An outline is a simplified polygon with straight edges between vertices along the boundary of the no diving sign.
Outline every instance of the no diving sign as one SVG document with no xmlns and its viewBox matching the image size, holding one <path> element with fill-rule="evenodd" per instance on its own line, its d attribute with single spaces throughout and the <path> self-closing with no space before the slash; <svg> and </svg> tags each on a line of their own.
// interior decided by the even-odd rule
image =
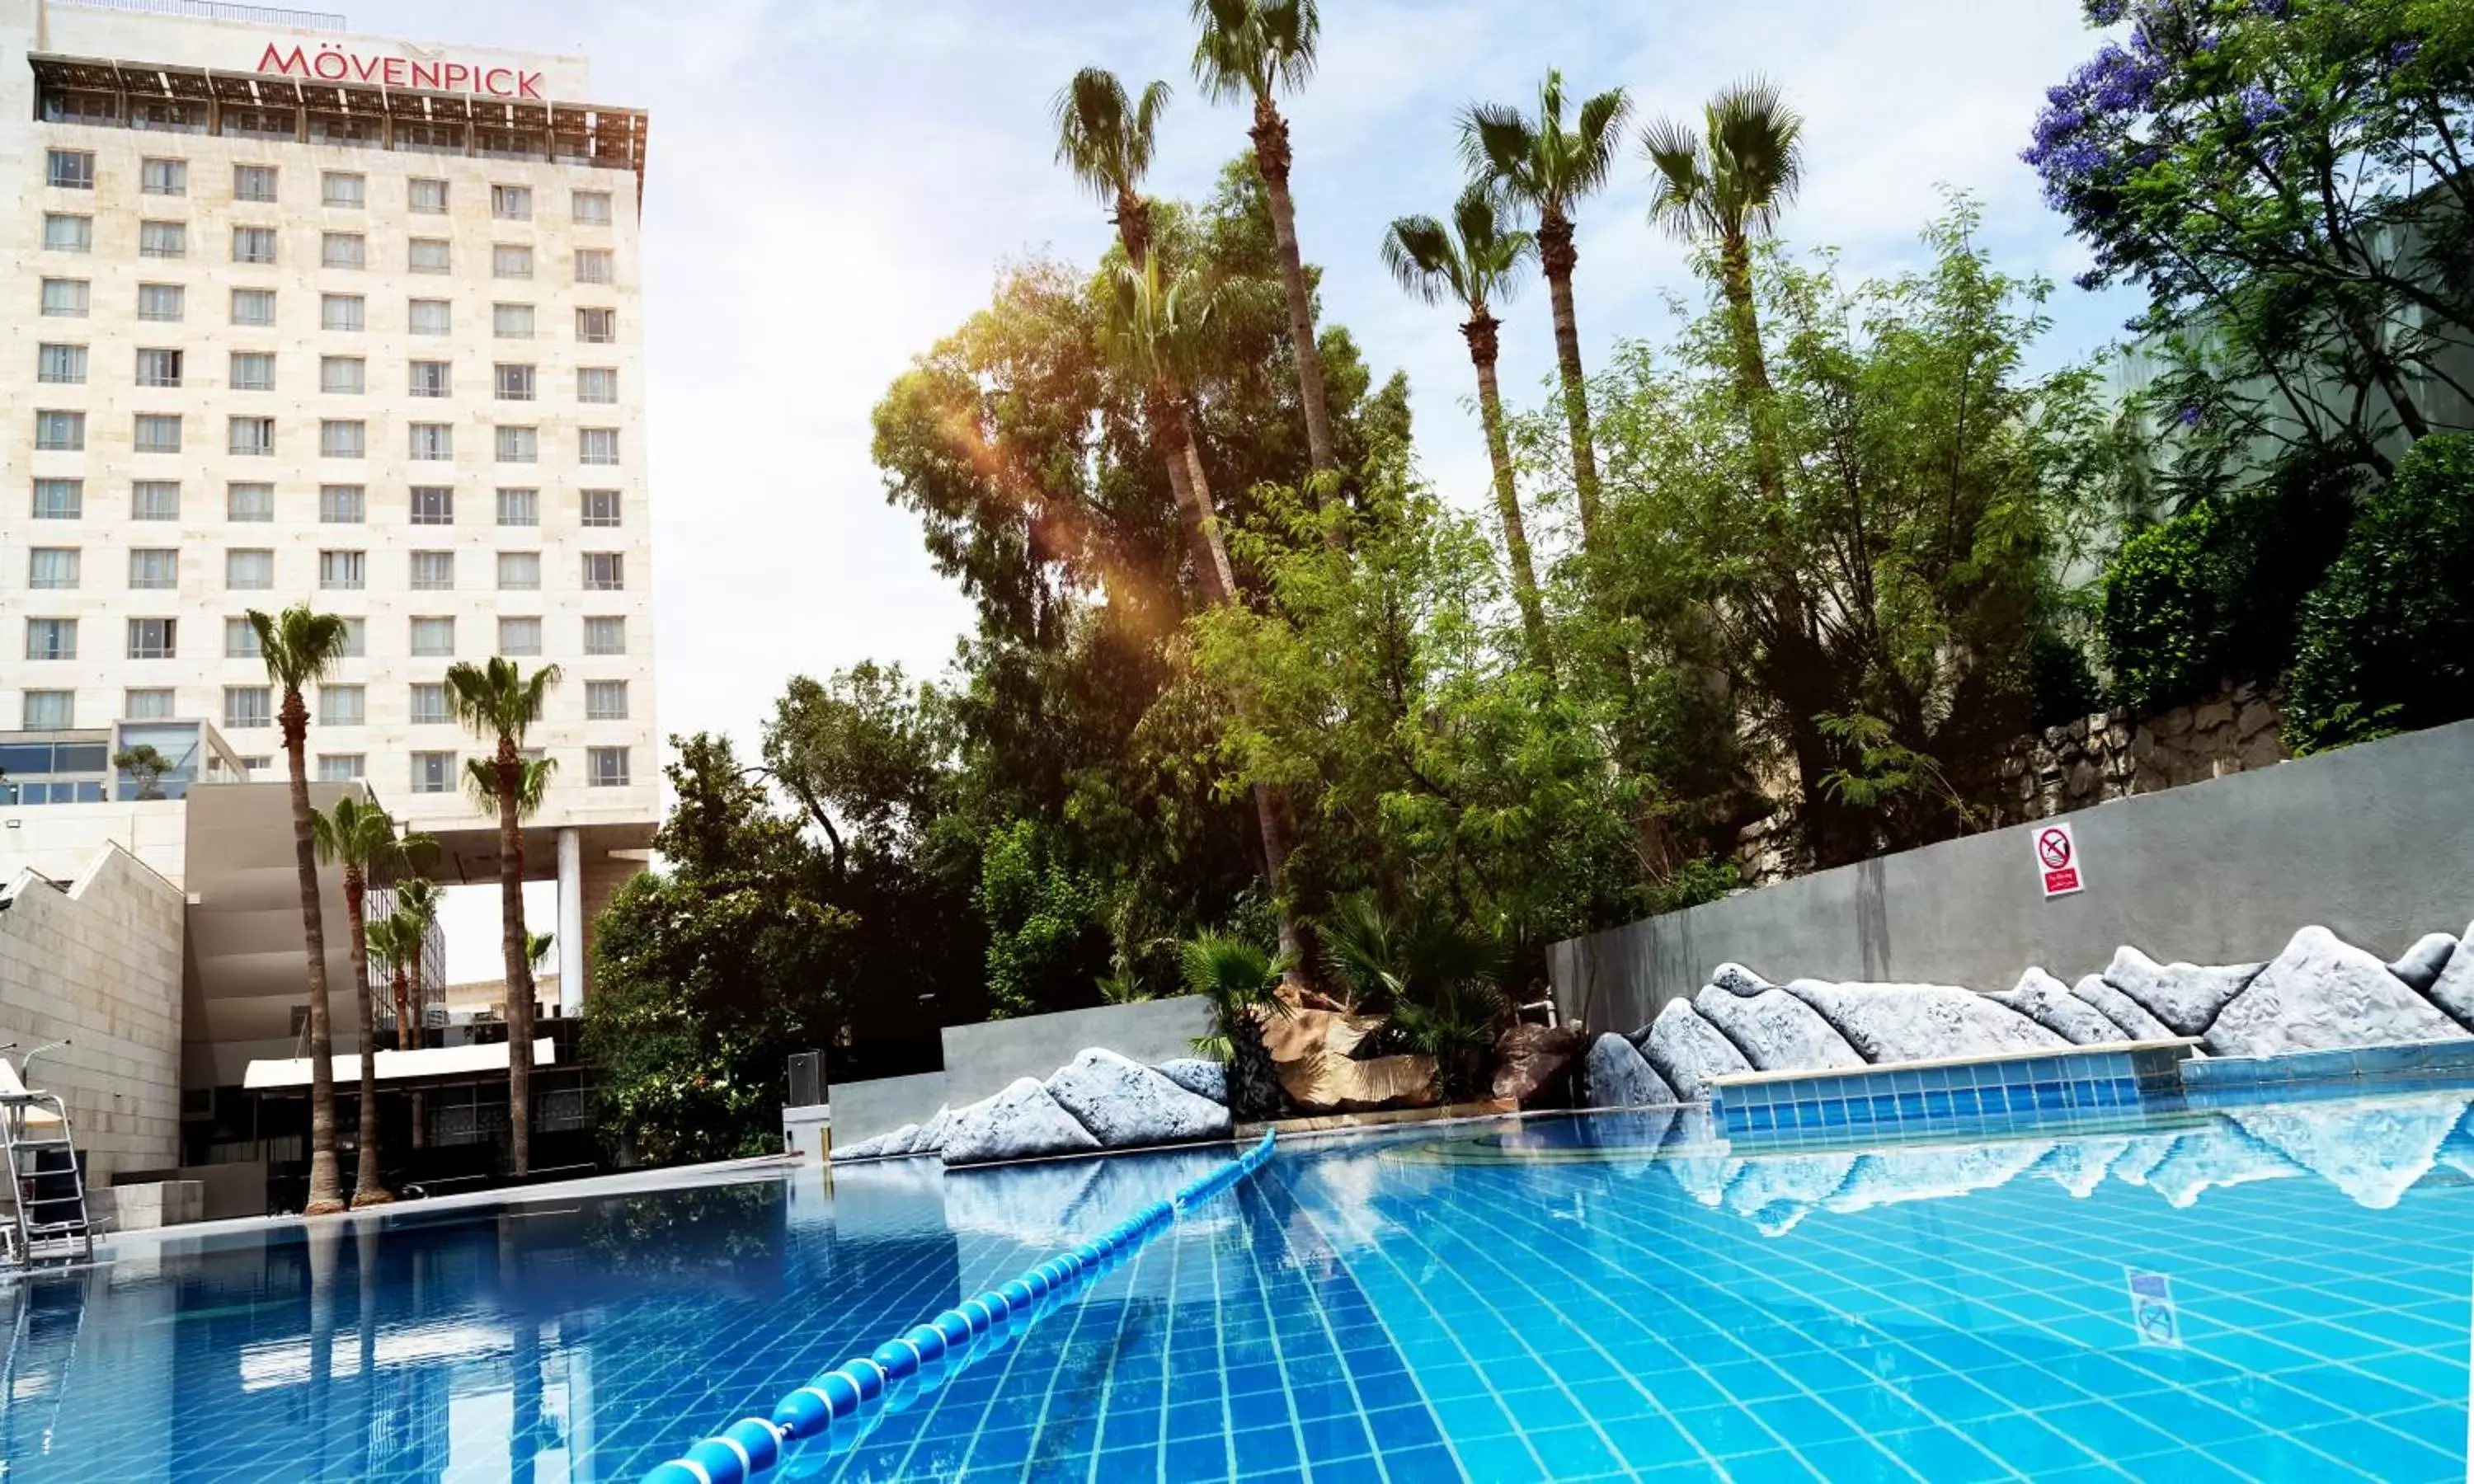
<svg viewBox="0 0 2474 1484">
<path fill-rule="evenodd" d="M 2072 826 L 2065 822 L 2042 826 L 2034 834 L 2034 847 L 2044 898 L 2049 898 L 2082 892 L 2085 884 Z"/>
</svg>

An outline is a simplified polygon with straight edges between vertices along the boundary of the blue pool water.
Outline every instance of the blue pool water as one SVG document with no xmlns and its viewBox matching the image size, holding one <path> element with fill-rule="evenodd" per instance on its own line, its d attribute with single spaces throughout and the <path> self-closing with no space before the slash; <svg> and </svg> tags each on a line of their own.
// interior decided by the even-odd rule
<svg viewBox="0 0 2474 1484">
<path fill-rule="evenodd" d="M 1170 1233 L 1022 1337 L 886 1418 L 853 1449 L 797 1456 L 783 1476 L 837 1479 L 1281 1480 L 2465 1478 L 2470 1288 L 2474 1290 L 2474 1091 L 2179 1112 L 2069 1131 L 1860 1146 L 1824 1141 L 1763 1153 L 1717 1139 L 1700 1114 L 1600 1116 L 1458 1127 L 1287 1147 L 1257 1179 Z M 0 1471 L 7 1480 L 633 1480 L 692 1441 L 913 1323 L 1080 1239 L 1227 1157 L 1225 1149 L 956 1174 L 913 1162 L 636 1193 L 393 1216 L 243 1236 L 127 1243 L 109 1268 L 0 1290 L 0 1323 L 11 1324 Z"/>
</svg>

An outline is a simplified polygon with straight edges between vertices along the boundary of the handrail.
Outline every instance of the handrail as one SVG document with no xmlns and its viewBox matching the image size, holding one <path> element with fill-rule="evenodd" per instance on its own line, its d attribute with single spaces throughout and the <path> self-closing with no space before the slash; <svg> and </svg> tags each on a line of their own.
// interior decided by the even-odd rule
<svg viewBox="0 0 2474 1484">
<path fill-rule="evenodd" d="M 981 1354 L 1001 1347 L 1093 1280 L 1121 1265 L 1176 1219 L 1207 1203 L 1262 1167 L 1274 1152 L 1274 1136 L 1268 1132 L 1250 1151 L 1179 1189 L 1173 1197 L 1147 1205 L 1107 1232 L 931 1319 L 864 1354 L 827 1371 L 787 1397 L 766 1417 L 745 1417 L 646 1473 L 642 1484 L 750 1484 L 780 1462 L 788 1446 L 837 1431 L 861 1432 L 884 1413 L 889 1401 L 925 1380 L 930 1389 Z"/>
</svg>

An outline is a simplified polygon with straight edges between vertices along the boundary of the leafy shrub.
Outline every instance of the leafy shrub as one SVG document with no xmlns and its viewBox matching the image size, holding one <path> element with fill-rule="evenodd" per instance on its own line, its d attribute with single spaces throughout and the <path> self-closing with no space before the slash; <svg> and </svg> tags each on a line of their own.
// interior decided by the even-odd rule
<svg viewBox="0 0 2474 1484">
<path fill-rule="evenodd" d="M 1742 884 L 1738 868 L 1733 860 L 1706 857 L 1686 862 L 1665 881 L 1651 890 L 1648 906 L 1654 916 L 1723 899 Z"/>
<path fill-rule="evenodd" d="M 2334 565 L 2303 606 L 2296 655 L 2288 684 L 2285 738 L 2297 754 L 2474 716 L 2474 435 L 2451 434 L 2424 439 L 2401 461 L 2390 484 L 2365 503 Z"/>
<path fill-rule="evenodd" d="M 2103 635 L 2115 699 L 2134 711 L 2153 711 L 2194 697 L 2214 684 L 2220 668 L 2220 618 L 2207 564 L 2208 542 L 2219 519 L 2215 507 L 2203 506 L 2137 534 L 2124 543 L 2103 575 Z"/>
<path fill-rule="evenodd" d="M 2029 636 L 2028 674 L 2032 726 L 2039 730 L 2065 724 L 2099 710 L 2105 705 L 2101 687 L 2080 646 L 2054 626 L 2040 624 Z"/>
</svg>

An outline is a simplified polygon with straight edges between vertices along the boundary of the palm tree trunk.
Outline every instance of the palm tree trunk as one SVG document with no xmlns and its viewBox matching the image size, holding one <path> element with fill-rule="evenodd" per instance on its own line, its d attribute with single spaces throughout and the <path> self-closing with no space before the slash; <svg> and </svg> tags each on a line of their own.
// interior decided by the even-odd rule
<svg viewBox="0 0 2474 1484">
<path fill-rule="evenodd" d="M 533 989 L 525 940 L 522 895 L 523 866 L 519 813 L 522 765 L 513 736 L 500 734 L 496 760 L 498 788 L 503 958 L 505 972 L 509 1040 L 510 1155 L 513 1174 L 521 1178 L 529 1172 L 529 1085 L 532 1054 Z"/>
<path fill-rule="evenodd" d="M 1338 468 L 1338 457 L 1332 431 L 1311 300 L 1303 271 L 1289 183 L 1292 156 L 1286 123 L 1268 97 L 1257 97 L 1251 133 L 1258 171 L 1265 183 L 1293 338 L 1312 470 L 1320 472 Z"/>
<path fill-rule="evenodd" d="M 1572 224 L 1559 210 L 1542 213 L 1538 237 L 1541 269 L 1548 283 L 1557 358 L 1572 448 L 1575 488 L 1585 551 L 1594 551 L 1600 491 L 1583 369 L 1578 343 L 1571 279 L 1577 261 Z"/>
<path fill-rule="evenodd" d="M 398 1050 L 412 1050 L 417 1046 L 416 1032 L 412 1024 L 411 996 L 405 969 L 400 958 L 393 966 L 393 990 L 398 1020 Z M 409 1109 L 411 1124 L 409 1143 L 413 1149 L 425 1148 L 425 1096 L 416 1089 L 409 1093 Z"/>
<path fill-rule="evenodd" d="M 1749 244 L 1737 236 L 1721 244 L 1719 262 L 1721 290 L 1728 307 L 1729 329 L 1734 354 L 1739 395 L 1745 404 L 1758 488 L 1764 500 L 1774 504 L 1783 496 L 1783 465 L 1773 415 L 1772 390 L 1759 335 L 1751 276 Z"/>
<path fill-rule="evenodd" d="M 1493 473 L 1495 493 L 1516 600 L 1521 611 L 1534 663 L 1543 675 L 1552 676 L 1551 650 L 1531 551 L 1520 510 L 1504 429 L 1497 378 L 1498 323 L 1482 302 L 1473 306 L 1472 318 L 1463 325 L 1477 375 L 1482 420 Z"/>
<path fill-rule="evenodd" d="M 393 1198 L 381 1182 L 379 1151 L 379 1125 L 375 1061 L 377 1048 L 375 1019 L 374 994 L 369 979 L 365 917 L 366 882 L 361 870 L 348 866 L 344 874 L 350 936 L 350 958 L 355 990 L 359 1057 L 358 1142 L 355 1187 L 352 1202 L 354 1208 L 390 1202 Z"/>
<path fill-rule="evenodd" d="M 311 1064 L 311 1154 L 305 1214 L 326 1214 L 343 1210 L 336 1151 L 332 1046 L 322 908 L 305 767 L 306 706 L 299 689 L 286 687 L 280 718 L 289 773 L 289 791 L 306 958 L 306 980 Z"/>
</svg>

